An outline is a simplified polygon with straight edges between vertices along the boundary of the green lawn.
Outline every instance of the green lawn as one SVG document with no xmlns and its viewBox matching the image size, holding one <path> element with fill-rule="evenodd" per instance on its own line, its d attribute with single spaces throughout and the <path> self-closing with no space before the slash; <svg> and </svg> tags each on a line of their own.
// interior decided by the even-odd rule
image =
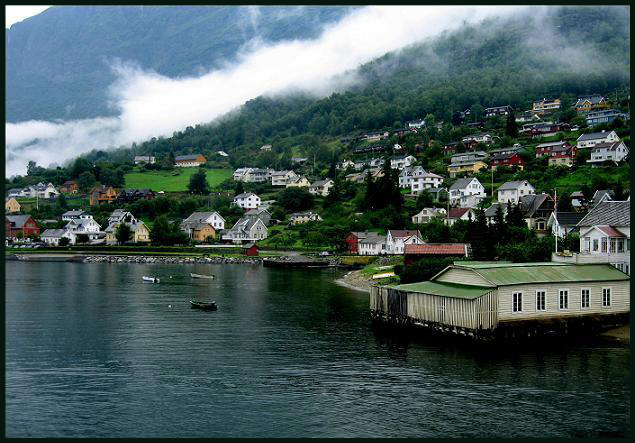
<svg viewBox="0 0 635 443">
<path fill-rule="evenodd" d="M 190 180 L 190 176 L 196 172 L 199 168 L 177 168 L 172 171 L 158 171 L 132 172 L 125 175 L 125 189 L 150 189 L 156 192 L 160 191 L 171 192 L 181 192 L 187 190 L 187 186 Z M 211 169 L 206 171 L 207 180 L 211 187 L 215 187 L 228 178 L 232 176 L 233 171 L 229 169 Z"/>
</svg>

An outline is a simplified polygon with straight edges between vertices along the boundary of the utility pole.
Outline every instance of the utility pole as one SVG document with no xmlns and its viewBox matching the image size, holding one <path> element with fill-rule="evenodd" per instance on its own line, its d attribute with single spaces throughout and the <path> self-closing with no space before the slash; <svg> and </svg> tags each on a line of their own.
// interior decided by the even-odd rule
<svg viewBox="0 0 635 443">
<path fill-rule="evenodd" d="M 554 188 L 554 222 L 557 223 L 557 190 L 558 189 Z M 556 229 L 555 240 L 555 252 L 557 255 L 558 249 L 558 229 Z"/>
</svg>

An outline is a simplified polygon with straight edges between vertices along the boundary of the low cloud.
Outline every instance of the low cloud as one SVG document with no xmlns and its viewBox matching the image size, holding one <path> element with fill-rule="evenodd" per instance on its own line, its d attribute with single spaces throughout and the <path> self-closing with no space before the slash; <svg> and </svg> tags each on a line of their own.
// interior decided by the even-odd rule
<svg viewBox="0 0 635 443">
<path fill-rule="evenodd" d="M 39 165 L 60 164 L 92 149 L 108 149 L 146 140 L 154 136 L 167 136 L 189 125 L 209 122 L 237 108 L 247 101 L 261 95 L 276 95 L 299 91 L 322 96 L 355 82 L 354 68 L 386 53 L 434 36 L 445 30 L 455 29 L 466 23 L 475 23 L 487 17 L 507 15 L 520 11 L 520 7 L 410 6 L 372 6 L 357 10 L 336 23 L 326 27 L 320 37 L 310 40 L 294 40 L 271 44 L 255 39 L 243 47 L 235 62 L 196 77 L 170 78 L 144 70 L 133 61 L 116 61 L 111 66 L 119 78 L 109 88 L 112 104 L 120 114 L 116 117 L 51 122 L 35 121 L 6 124 L 6 175 L 24 174 L 29 160 L 35 160 Z M 255 24 L 258 16 L 252 15 Z"/>
</svg>

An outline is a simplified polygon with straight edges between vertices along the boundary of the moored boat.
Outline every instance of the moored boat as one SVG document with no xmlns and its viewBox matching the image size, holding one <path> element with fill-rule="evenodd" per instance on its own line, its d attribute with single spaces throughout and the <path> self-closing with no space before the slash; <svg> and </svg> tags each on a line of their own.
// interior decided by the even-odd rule
<svg viewBox="0 0 635 443">
<path fill-rule="evenodd" d="M 210 302 L 202 302 L 191 300 L 190 299 L 191 307 L 192 309 L 211 310 L 217 310 L 218 308 L 215 302 L 214 301 Z"/>
<path fill-rule="evenodd" d="M 160 279 L 156 277 L 152 277 L 144 276 L 142 277 L 143 281 L 154 283 L 160 283 Z"/>
<path fill-rule="evenodd" d="M 216 277 L 213 275 L 204 275 L 192 273 L 190 273 L 190 276 L 193 278 L 200 278 L 209 279 L 213 279 Z"/>
</svg>

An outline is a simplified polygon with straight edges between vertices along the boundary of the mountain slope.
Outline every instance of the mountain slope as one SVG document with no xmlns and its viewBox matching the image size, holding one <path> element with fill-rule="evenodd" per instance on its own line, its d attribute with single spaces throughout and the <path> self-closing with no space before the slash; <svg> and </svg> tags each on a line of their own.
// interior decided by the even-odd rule
<svg viewBox="0 0 635 443">
<path fill-rule="evenodd" d="M 270 41 L 311 38 L 319 34 L 324 25 L 336 21 L 352 10 L 348 7 L 311 7 L 161 6 L 66 6 L 51 8 L 6 30 L 7 74 L 6 121 L 13 122 L 32 119 L 79 118 L 114 115 L 115 111 L 107 106 L 107 86 L 116 78 L 108 66 L 116 59 L 137 61 L 143 68 L 171 77 L 193 75 L 220 65 L 224 61 L 231 61 L 241 46 L 254 38 Z"/>
</svg>

